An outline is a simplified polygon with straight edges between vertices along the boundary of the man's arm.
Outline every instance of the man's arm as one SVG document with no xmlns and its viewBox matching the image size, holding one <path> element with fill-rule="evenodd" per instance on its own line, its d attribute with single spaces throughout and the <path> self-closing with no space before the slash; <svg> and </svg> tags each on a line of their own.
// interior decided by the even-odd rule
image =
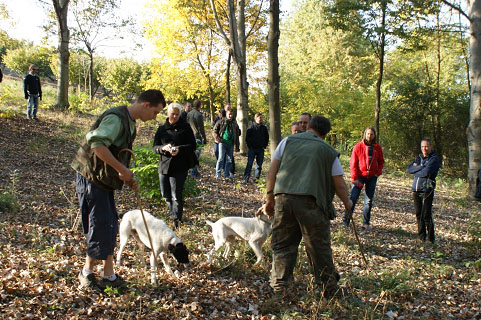
<svg viewBox="0 0 481 320">
<path fill-rule="evenodd" d="M 136 191 L 138 191 L 137 183 L 133 180 L 134 174 L 131 170 L 124 166 L 121 162 L 116 159 L 109 149 L 105 146 L 99 146 L 92 149 L 96 156 L 113 168 L 117 171 L 119 175 L 119 179 L 126 182 L 126 184 Z"/>
<path fill-rule="evenodd" d="M 342 175 L 338 175 L 332 177 L 334 184 L 336 193 L 343 203 L 345 208 L 348 212 L 351 212 L 352 206 L 353 204 L 349 197 L 349 193 L 348 188 L 346 184 Z"/>
</svg>

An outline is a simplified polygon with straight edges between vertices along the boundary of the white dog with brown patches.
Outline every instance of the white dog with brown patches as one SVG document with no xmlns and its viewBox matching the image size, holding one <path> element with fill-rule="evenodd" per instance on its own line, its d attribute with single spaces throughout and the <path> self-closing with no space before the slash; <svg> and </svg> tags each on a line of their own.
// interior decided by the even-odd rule
<svg viewBox="0 0 481 320">
<path fill-rule="evenodd" d="M 148 212 L 144 210 L 143 212 L 150 234 L 153 248 L 150 259 L 151 269 L 151 280 L 152 284 L 156 284 L 156 269 L 154 257 L 160 257 L 166 271 L 169 275 L 174 275 L 168 261 L 167 252 L 172 253 L 176 260 L 180 263 L 190 265 L 189 256 L 189 252 L 185 245 L 163 221 L 154 217 Z M 145 246 L 149 248 L 151 247 L 150 243 L 141 212 L 140 210 L 133 210 L 124 214 L 119 228 L 120 240 L 120 247 L 117 256 L 117 266 L 121 266 L 121 255 L 130 235 L 133 234 L 137 240 L 141 249 Z"/>
<path fill-rule="evenodd" d="M 272 224 L 270 218 L 263 214 L 253 218 L 235 217 L 225 217 L 213 222 L 208 220 L 205 222 L 212 227 L 212 233 L 215 243 L 215 247 L 207 254 L 209 263 L 211 263 L 213 253 L 225 245 L 226 248 L 223 255 L 224 259 L 228 257 L 231 247 L 237 237 L 241 238 L 247 241 L 257 257 L 256 265 L 262 262 L 263 258 L 262 246 L 270 234 L 271 232 Z"/>
</svg>

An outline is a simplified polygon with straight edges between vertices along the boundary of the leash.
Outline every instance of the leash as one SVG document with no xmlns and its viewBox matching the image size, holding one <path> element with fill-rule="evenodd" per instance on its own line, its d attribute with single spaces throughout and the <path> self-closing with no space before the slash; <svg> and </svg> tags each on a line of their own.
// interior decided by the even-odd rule
<svg viewBox="0 0 481 320">
<path fill-rule="evenodd" d="M 134 190 L 138 204 L 142 217 L 144 224 L 148 237 L 149 242 L 151 247 L 153 258 L 154 256 L 154 263 L 156 269 L 158 265 L 157 262 L 157 258 L 155 254 L 151 237 L 147 223 L 145 217 L 141 200 L 138 190 Z M 119 155 L 123 152 L 128 152 L 131 154 L 134 161 L 136 164 L 136 158 L 134 152 L 131 150 L 126 148 L 119 151 Z M 155 271 L 155 269 L 150 271 L 152 275 Z"/>
<path fill-rule="evenodd" d="M 351 223 L 354 231 L 355 237 L 358 243 L 359 249 L 361 253 L 362 258 L 365 265 L 365 269 L 368 270 L 369 270 L 369 268 L 367 260 L 365 257 L 365 255 L 359 238 L 358 235 L 354 220 L 353 217 L 352 212 L 353 211 L 349 212 L 350 218 Z"/>
</svg>

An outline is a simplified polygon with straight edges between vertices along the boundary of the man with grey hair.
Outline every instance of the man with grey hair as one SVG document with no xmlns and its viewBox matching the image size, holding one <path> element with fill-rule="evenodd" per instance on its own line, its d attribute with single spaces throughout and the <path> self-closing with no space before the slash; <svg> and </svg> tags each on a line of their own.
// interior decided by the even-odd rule
<svg viewBox="0 0 481 320">
<path fill-rule="evenodd" d="M 306 132 L 288 136 L 281 141 L 274 152 L 266 183 L 267 202 L 258 211 L 274 217 L 272 229 L 271 247 L 273 252 L 273 258 L 270 281 L 271 286 L 275 293 L 281 294 L 286 293 L 289 285 L 293 279 L 293 271 L 296 264 L 299 243 L 303 239 L 313 270 L 315 281 L 322 291 L 324 297 L 330 298 L 340 291 L 337 284 L 339 277 L 333 262 L 330 240 L 330 221 L 336 216 L 332 201 L 335 192 L 342 201 L 346 210 L 351 211 L 352 203 L 348 195 L 348 189 L 343 178 L 344 173 L 338 157 L 339 153 L 323 140 L 331 128 L 329 120 L 321 116 L 315 116 L 310 122 L 310 129 Z"/>
</svg>

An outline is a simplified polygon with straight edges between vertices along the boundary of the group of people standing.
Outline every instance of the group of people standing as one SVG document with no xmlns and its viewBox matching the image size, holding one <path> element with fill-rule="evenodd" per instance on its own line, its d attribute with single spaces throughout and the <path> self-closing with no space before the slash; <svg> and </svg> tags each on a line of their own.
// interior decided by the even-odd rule
<svg viewBox="0 0 481 320">
<path fill-rule="evenodd" d="M 351 158 L 351 195 L 343 177 L 344 172 L 339 159 L 339 152 L 323 140 L 332 128 L 328 118 L 303 113 L 298 124 L 298 133 L 290 135 L 281 141 L 274 152 L 266 181 L 266 202 L 258 212 L 273 216 L 271 247 L 273 255 L 270 284 L 275 293 L 287 290 L 292 281 L 299 245 L 303 238 L 316 281 L 327 298 L 335 295 L 340 289 L 337 284 L 339 277 L 333 262 L 330 240 L 330 222 L 335 216 L 333 201 L 334 194 L 338 195 L 345 208 L 344 222 L 349 224 L 354 206 L 365 185 L 364 224 L 369 229 L 372 204 L 378 176 L 382 174 L 384 160 L 381 147 L 377 142 L 375 128 L 367 128 L 364 133 L 363 140 L 354 147 Z M 131 148 L 136 135 L 136 120 L 146 121 L 154 119 L 167 104 L 160 90 L 148 90 L 141 93 L 133 104 L 109 109 L 102 114 L 87 134 L 72 163 L 76 173 L 76 186 L 82 217 L 83 230 L 87 240 L 87 254 L 85 264 L 79 275 L 80 286 L 89 288 L 123 285 L 123 280 L 113 271 L 113 256 L 118 230 L 118 215 L 115 207 L 113 190 L 121 189 L 124 184 L 138 191 L 138 186 L 129 167 L 130 153 L 121 151 Z M 167 119 L 159 127 L 154 136 L 153 151 L 159 155 L 159 175 L 161 191 L 176 227 L 183 219 L 183 206 L 182 191 L 189 169 L 198 165 L 199 147 L 207 142 L 200 111 L 201 102 L 196 100 L 191 111 L 188 105 L 172 103 L 167 107 Z M 414 174 L 413 191 L 420 239 L 434 241 L 434 225 L 432 221 L 431 208 L 439 162 L 429 140 L 424 138 L 420 145 L 422 153 L 409 166 L 409 172 Z M 219 153 L 216 169 L 216 177 L 224 170 L 224 177 L 231 177 L 234 148 L 238 149 L 239 130 L 233 118 L 233 112 L 230 108 L 224 111 L 226 116 L 214 125 L 213 134 Z M 251 165 L 244 173 L 244 180 L 250 176 L 253 158 L 260 167 L 263 161 L 263 152 L 268 143 L 268 131 L 262 123 L 262 115 L 256 114 L 254 123 L 249 127 L 246 138 L 249 149 L 248 161 Z M 96 261 L 103 261 L 103 278 L 99 281 L 95 278 L 93 266 Z M 259 179 L 261 168 L 257 167 L 254 176 Z M 194 177 L 200 173 L 192 171 Z"/>
<path fill-rule="evenodd" d="M 322 290 L 326 298 L 343 292 L 337 284 L 340 277 L 334 265 L 330 243 L 330 221 L 336 216 L 332 202 L 334 194 L 338 195 L 344 205 L 345 213 L 343 219 L 345 226 L 349 227 L 356 202 L 364 188 L 363 229 L 370 229 L 371 211 L 378 177 L 382 174 L 384 163 L 382 148 L 377 142 L 375 129 L 371 127 L 366 128 L 361 141 L 354 146 L 350 161 L 351 183 L 350 195 L 343 178 L 344 173 L 339 160 L 339 153 L 323 140 L 331 128 L 329 120 L 321 116 L 312 117 L 306 112 L 291 127 L 292 134 L 280 142 L 273 155 L 266 182 L 266 202 L 258 212 L 273 216 L 273 222 L 271 244 L 273 255 L 270 283 L 275 293 L 288 293 L 292 279 L 300 242 L 303 238 L 316 283 Z M 421 139 L 421 153 L 408 167 L 408 172 L 415 175 L 412 188 L 419 240 L 425 241 L 427 237 L 431 242 L 435 241 L 434 225 L 432 217 L 432 202 L 434 195 L 435 181 L 439 168 L 439 160 L 429 139 Z"/>
</svg>

